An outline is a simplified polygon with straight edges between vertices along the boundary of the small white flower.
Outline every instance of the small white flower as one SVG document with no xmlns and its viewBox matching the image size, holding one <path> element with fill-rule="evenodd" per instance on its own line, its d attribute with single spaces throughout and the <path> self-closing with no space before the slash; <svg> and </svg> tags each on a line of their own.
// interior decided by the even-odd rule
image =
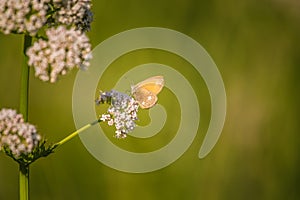
<svg viewBox="0 0 300 200">
<path fill-rule="evenodd" d="M 22 33 L 27 31 L 31 35 L 35 35 L 39 29 L 43 27 L 47 20 L 47 16 L 46 16 L 48 8 L 48 4 L 51 0 L 34 0 L 30 1 L 26 0 L 0 0 L 0 31 L 4 33 L 4 34 L 8 34 L 12 32 Z"/>
<path fill-rule="evenodd" d="M 138 107 L 138 102 L 136 101 L 131 97 L 126 94 L 112 90 L 108 92 L 101 92 L 98 100 L 96 100 L 96 103 L 111 103 L 111 105 L 108 109 L 107 112 L 111 119 L 110 120 L 104 119 L 106 120 L 102 120 L 103 116 L 107 114 L 102 114 L 100 118 L 102 121 L 108 121 L 108 125 L 114 125 L 116 129 L 115 133 L 116 133 L 115 137 L 118 138 L 125 138 L 128 133 L 132 131 L 135 127 L 136 126 L 135 122 L 137 119 L 137 114 L 139 106 Z"/>
<path fill-rule="evenodd" d="M 112 119 L 108 121 L 108 125 L 111 126 L 114 124 L 114 120 Z"/>
<path fill-rule="evenodd" d="M 55 8 L 58 10 L 55 14 L 55 18 L 58 23 L 60 23 L 68 25 L 76 25 L 78 29 L 83 30 L 83 31 L 90 30 L 90 24 L 93 20 L 93 15 L 91 11 L 91 0 L 53 0 Z"/>
<path fill-rule="evenodd" d="M 23 118 L 21 114 L 17 114 L 16 110 L 8 109 L 2 109 L 0 112 L 0 148 L 7 147 L 9 148 L 15 157 L 19 157 L 22 154 L 26 154 L 31 153 L 38 144 L 42 137 L 37 133 L 36 127 L 28 123 L 25 123 Z"/>
<path fill-rule="evenodd" d="M 35 75 L 44 81 L 56 82 L 59 75 L 64 75 L 75 67 L 80 67 L 83 63 L 85 66 L 89 66 L 89 61 L 91 58 L 91 45 L 87 36 L 82 32 L 74 28 L 68 29 L 63 26 L 59 26 L 55 28 L 54 27 L 47 30 L 46 33 L 48 40 L 40 39 L 33 44 L 33 46 L 28 49 L 26 53 L 29 58 L 28 64 L 34 67 L 35 71 Z"/>
</svg>

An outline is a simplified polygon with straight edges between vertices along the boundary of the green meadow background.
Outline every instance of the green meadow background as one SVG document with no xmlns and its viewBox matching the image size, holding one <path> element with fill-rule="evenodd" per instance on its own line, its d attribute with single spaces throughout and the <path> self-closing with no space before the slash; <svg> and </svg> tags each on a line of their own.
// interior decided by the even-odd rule
<svg viewBox="0 0 300 200">
<path fill-rule="evenodd" d="M 300 2 L 292 0 L 249 0 L 243 1 L 231 0 L 227 1 L 219 0 L 206 1 L 196 0 L 167 0 L 161 1 L 131 0 L 123 1 L 93 0 L 94 19 L 92 29 L 88 34 L 94 47 L 113 35 L 132 28 L 153 26 L 173 29 L 191 37 L 201 44 L 215 61 L 223 78 L 227 94 L 227 116 L 223 132 L 217 144 L 211 153 L 202 160 L 198 159 L 198 152 L 209 123 L 210 113 L 210 103 L 208 91 L 201 77 L 194 73 L 191 66 L 184 60 L 170 53 L 156 50 L 140 50 L 121 57 L 110 66 L 102 80 L 104 89 L 109 89 L 125 69 L 148 62 L 159 62 L 178 69 L 194 85 L 201 111 L 201 122 L 199 131 L 192 145 L 176 162 L 165 168 L 151 173 L 137 174 L 124 173 L 105 166 L 91 156 L 77 137 L 67 143 L 46 159 L 41 159 L 30 166 L 30 192 L 31 200 L 95 199 L 116 200 L 142 199 L 147 200 L 174 199 L 299 199 L 300 176 L 299 172 L 300 162 L 299 149 L 300 145 L 299 120 L 300 85 L 298 80 L 300 72 Z M 44 83 L 37 79 L 31 70 L 29 105 L 29 119 L 50 142 L 56 142 L 75 130 L 72 114 L 72 89 L 77 70 L 74 70 L 54 84 Z M 0 107 L 9 107 L 18 109 L 20 88 L 20 67 L 23 61 L 22 52 L 22 35 L 0 35 Z M 161 93 L 160 103 L 165 106 L 171 118 L 168 124 L 170 134 L 154 136 L 153 142 L 146 142 L 142 139 L 117 141 L 110 133 L 106 134 L 114 143 L 125 149 L 138 152 L 152 151 L 166 145 L 174 136 L 171 128 L 177 127 L 179 122 L 177 117 L 179 106 L 174 95 L 167 89 Z M 0 152 L 0 200 L 18 199 L 18 165 Z M 147 111 L 141 111 L 141 125 L 147 124 L 149 120 Z"/>
</svg>

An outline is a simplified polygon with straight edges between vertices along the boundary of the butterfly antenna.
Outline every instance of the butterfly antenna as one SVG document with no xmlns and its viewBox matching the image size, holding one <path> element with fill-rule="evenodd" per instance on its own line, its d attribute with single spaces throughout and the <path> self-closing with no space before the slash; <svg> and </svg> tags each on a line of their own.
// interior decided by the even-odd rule
<svg viewBox="0 0 300 200">
<path fill-rule="evenodd" d="M 130 81 L 130 92 L 129 90 L 130 94 L 131 94 L 133 86 L 135 85 L 133 80 L 131 78 Z"/>
</svg>

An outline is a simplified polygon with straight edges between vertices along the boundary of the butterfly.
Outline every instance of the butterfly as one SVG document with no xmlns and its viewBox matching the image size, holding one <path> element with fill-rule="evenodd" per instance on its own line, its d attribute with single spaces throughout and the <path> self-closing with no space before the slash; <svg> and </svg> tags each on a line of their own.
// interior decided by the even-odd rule
<svg viewBox="0 0 300 200">
<path fill-rule="evenodd" d="M 164 80 L 163 76 L 154 76 L 152 77 L 151 77 L 142 81 L 131 87 L 131 93 L 135 99 L 139 104 L 140 107 L 144 109 L 147 109 L 152 107 L 156 104 L 157 100 L 158 100 L 157 95 L 162 89 L 164 85 Z"/>
</svg>

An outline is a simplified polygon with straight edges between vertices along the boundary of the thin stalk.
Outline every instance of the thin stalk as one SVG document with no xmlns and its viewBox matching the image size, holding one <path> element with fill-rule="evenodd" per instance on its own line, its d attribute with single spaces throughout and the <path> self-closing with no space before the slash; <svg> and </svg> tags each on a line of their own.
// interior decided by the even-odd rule
<svg viewBox="0 0 300 200">
<path fill-rule="evenodd" d="M 21 90 L 20 97 L 20 107 L 19 105 L 20 112 L 23 116 L 24 120 L 27 121 L 28 119 L 28 100 L 29 80 L 29 66 L 27 65 L 28 57 L 26 56 L 26 52 L 27 48 L 31 46 L 32 41 L 32 37 L 28 35 L 24 35 L 23 48 L 24 59 L 24 63 L 22 64 L 21 73 L 21 81 L 20 92 Z M 25 165 L 20 164 L 19 169 L 19 199 L 22 200 L 28 200 L 29 198 L 29 194 L 28 196 L 29 190 L 29 167 L 28 165 L 24 166 Z"/>
<path fill-rule="evenodd" d="M 28 35 L 24 35 L 24 42 L 23 47 L 24 61 L 21 70 L 21 83 L 20 92 L 21 90 L 20 99 L 20 105 L 19 110 L 20 108 L 20 113 L 22 114 L 25 121 L 29 120 L 28 119 L 28 100 L 29 82 L 29 66 L 27 65 L 28 59 L 27 55 L 26 57 L 26 52 L 27 48 L 31 46 L 32 38 L 32 37 Z"/>
<path fill-rule="evenodd" d="M 29 165 L 25 166 L 21 164 L 19 166 L 19 190 L 20 200 L 28 200 L 29 198 L 28 192 L 29 190 Z"/>
<path fill-rule="evenodd" d="M 60 141 L 55 144 L 56 147 L 57 145 L 57 147 L 63 144 L 79 134 L 81 132 L 100 122 L 102 121 L 99 119 L 95 121 L 86 125 L 75 131 Z"/>
</svg>

